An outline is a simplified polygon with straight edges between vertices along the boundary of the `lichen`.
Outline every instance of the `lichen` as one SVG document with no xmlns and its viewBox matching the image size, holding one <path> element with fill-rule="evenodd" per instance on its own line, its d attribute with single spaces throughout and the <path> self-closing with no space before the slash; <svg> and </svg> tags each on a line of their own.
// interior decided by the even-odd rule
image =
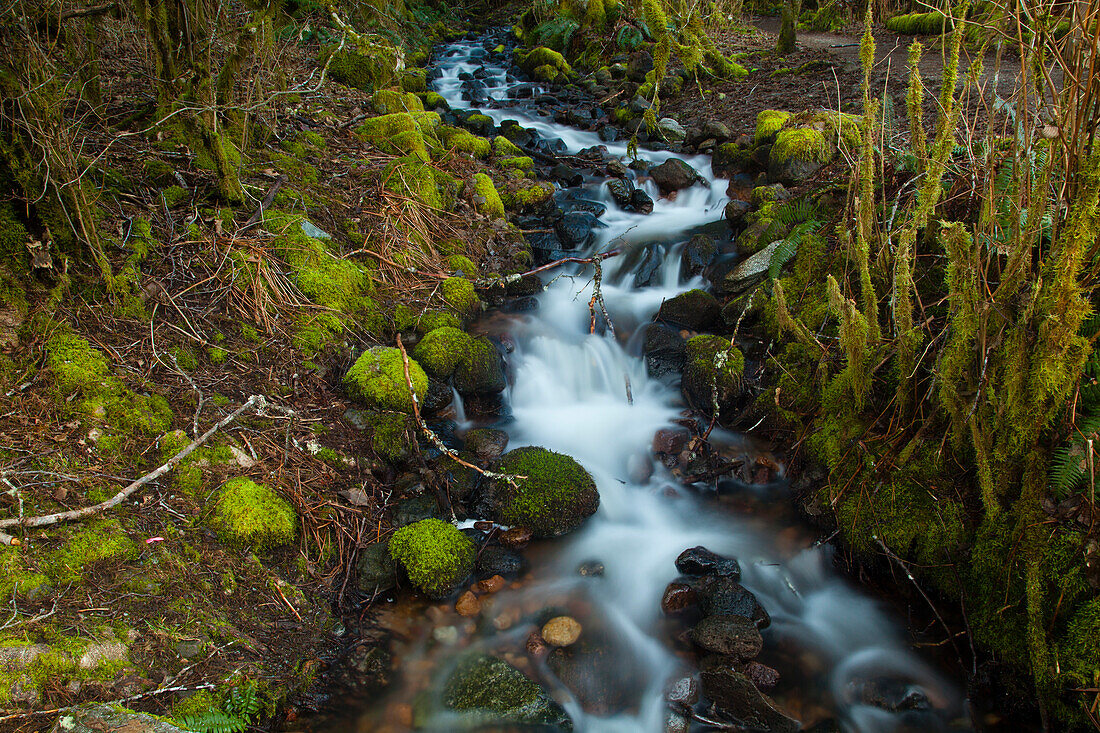
<svg viewBox="0 0 1100 733">
<path fill-rule="evenodd" d="M 413 355 L 428 373 L 439 379 L 448 379 L 458 366 L 469 358 L 472 341 L 470 336 L 457 328 L 443 327 L 428 332 L 415 347 Z"/>
<path fill-rule="evenodd" d="M 298 522 L 297 517 L 292 507 L 272 489 L 242 477 L 227 481 L 219 491 L 210 525 L 216 530 L 223 541 L 238 547 L 251 547 L 257 550 L 263 550 L 291 542 L 296 537 Z"/>
<path fill-rule="evenodd" d="M 504 454 L 500 464 L 500 471 L 509 475 L 527 477 L 515 480 L 515 486 L 503 480 L 495 482 L 500 497 L 499 520 L 507 524 L 524 526 L 540 537 L 556 536 L 573 530 L 595 511 L 599 503 L 599 497 L 594 481 L 587 471 L 571 457 L 539 447 L 522 447 Z"/>
<path fill-rule="evenodd" d="M 404 367 L 401 353 L 397 348 L 373 347 L 362 354 L 344 377 L 344 385 L 353 398 L 377 409 L 409 413 L 413 411 L 412 395 L 404 375 Z M 409 359 L 409 372 L 418 402 L 422 401 L 428 389 L 428 376 L 415 360 Z"/>
<path fill-rule="evenodd" d="M 452 525 L 437 519 L 427 518 L 398 529 L 390 539 L 389 546 L 390 556 L 404 568 L 410 580 L 417 588 L 431 596 L 443 596 L 448 594 L 469 575 L 473 565 L 476 550 L 473 542 Z"/>
</svg>

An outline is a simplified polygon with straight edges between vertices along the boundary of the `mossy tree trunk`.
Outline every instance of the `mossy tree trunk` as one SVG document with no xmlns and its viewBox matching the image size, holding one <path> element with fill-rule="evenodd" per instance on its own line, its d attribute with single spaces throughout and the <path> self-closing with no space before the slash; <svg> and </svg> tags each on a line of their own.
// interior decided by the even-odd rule
<svg viewBox="0 0 1100 733">
<path fill-rule="evenodd" d="M 802 0 L 785 0 L 782 11 L 781 20 L 781 25 L 776 48 L 777 55 L 786 55 L 794 51 L 796 46 L 796 28 L 801 9 Z"/>
</svg>

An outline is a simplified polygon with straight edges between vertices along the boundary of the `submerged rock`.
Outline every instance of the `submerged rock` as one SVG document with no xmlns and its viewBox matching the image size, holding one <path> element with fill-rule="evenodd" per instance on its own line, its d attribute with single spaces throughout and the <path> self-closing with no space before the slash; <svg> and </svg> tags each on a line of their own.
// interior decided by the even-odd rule
<svg viewBox="0 0 1100 733">
<path fill-rule="evenodd" d="M 548 656 L 547 663 L 551 671 L 573 694 L 586 712 L 602 716 L 611 715 L 622 711 L 637 703 L 637 697 L 644 687 L 639 661 L 626 644 L 618 643 L 605 635 L 598 633 L 570 646 L 554 649 Z"/>
<path fill-rule="evenodd" d="M 646 330 L 644 349 L 647 371 L 649 377 L 658 378 L 673 374 L 679 374 L 683 368 L 686 351 L 686 342 L 677 329 L 659 323 L 649 324 Z"/>
<path fill-rule="evenodd" d="M 694 235 L 684 247 L 681 256 L 680 274 L 682 279 L 687 279 L 694 276 L 701 275 L 704 271 L 713 261 L 717 252 L 714 240 L 705 234 Z"/>
<path fill-rule="evenodd" d="M 771 733 L 794 733 L 800 729 L 800 723 L 779 710 L 773 701 L 757 689 L 750 679 L 726 662 L 715 662 L 703 668 L 701 675 L 702 693 L 713 702 L 721 712 L 750 728 Z"/>
<path fill-rule="evenodd" d="M 540 633 L 545 642 L 551 646 L 558 647 L 565 647 L 573 644 L 579 639 L 582 629 L 581 625 L 574 619 L 568 616 L 558 616 L 551 619 L 544 624 Z"/>
</svg>

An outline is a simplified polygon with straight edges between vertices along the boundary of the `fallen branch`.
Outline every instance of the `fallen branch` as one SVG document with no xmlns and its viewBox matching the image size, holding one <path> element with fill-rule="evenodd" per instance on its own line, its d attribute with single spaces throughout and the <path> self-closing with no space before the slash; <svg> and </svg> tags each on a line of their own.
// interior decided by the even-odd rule
<svg viewBox="0 0 1100 733">
<path fill-rule="evenodd" d="M 241 229 L 247 229 L 261 220 L 266 209 L 270 207 L 282 186 L 288 181 L 288 177 L 284 174 L 280 174 L 261 202 L 258 208 L 247 221 Z"/>
<path fill-rule="evenodd" d="M 397 345 L 402 355 L 405 379 L 411 395 L 413 407 L 413 415 L 419 429 L 425 434 L 435 447 L 461 465 L 473 469 L 485 477 L 505 481 L 516 487 L 516 479 L 526 479 L 528 476 L 504 474 L 488 470 L 466 461 L 460 457 L 458 453 L 446 446 L 436 433 L 429 428 L 423 420 L 420 414 L 417 395 L 413 386 L 410 373 L 409 360 L 400 334 L 397 334 Z"/>
<path fill-rule="evenodd" d="M 267 405 L 266 399 L 261 395 L 253 395 L 235 411 L 221 420 L 159 467 L 134 481 L 111 498 L 98 504 L 75 510 L 27 518 L 11 518 L 0 521 L 0 528 L 16 526 L 27 527 L 47 526 L 66 521 L 81 519 L 117 506 L 143 486 L 165 474 L 195 450 L 209 440 L 213 435 L 233 421 L 248 409 L 256 407 L 258 412 L 263 410 Z"/>
<path fill-rule="evenodd" d="M 502 278 L 491 280 L 480 280 L 474 285 L 483 286 L 489 286 L 502 283 L 507 284 L 517 282 L 525 277 L 543 272 L 569 263 L 584 264 L 595 264 L 620 254 L 622 250 L 617 248 L 606 252 L 597 254 L 591 257 L 584 258 L 570 257 L 559 259 L 523 273 L 507 275 Z"/>
</svg>

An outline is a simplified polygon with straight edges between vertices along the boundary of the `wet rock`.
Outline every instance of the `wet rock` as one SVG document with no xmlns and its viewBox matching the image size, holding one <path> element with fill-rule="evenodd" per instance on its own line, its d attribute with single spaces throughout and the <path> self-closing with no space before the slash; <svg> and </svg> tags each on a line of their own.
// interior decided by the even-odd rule
<svg viewBox="0 0 1100 733">
<path fill-rule="evenodd" d="M 616 178 L 607 181 L 606 185 L 614 201 L 621 207 L 628 207 L 631 203 L 631 195 L 634 189 L 628 180 Z"/>
<path fill-rule="evenodd" d="M 527 527 L 537 537 L 559 536 L 575 529 L 599 507 L 599 495 L 594 481 L 585 469 L 571 457 L 539 447 L 529 446 L 510 451 L 502 457 L 499 470 L 505 474 L 528 477 L 509 482 L 498 479 L 492 482 L 485 498 L 494 519 L 505 525 Z"/>
<path fill-rule="evenodd" d="M 744 164 L 746 155 L 742 148 L 735 143 L 724 143 L 717 146 L 712 157 L 712 169 L 715 175 L 728 178 L 733 176 L 741 170 Z"/>
<path fill-rule="evenodd" d="M 893 712 L 930 710 L 932 705 L 927 695 L 920 687 L 905 679 L 889 675 L 874 675 L 852 680 L 847 685 L 844 696 L 849 703 L 862 704 Z"/>
<path fill-rule="evenodd" d="M 727 413 L 734 407 L 743 390 L 744 357 L 738 348 L 731 345 L 729 339 L 723 336 L 701 335 L 689 339 L 685 347 L 685 362 L 681 385 L 684 396 L 693 407 L 704 412 L 710 413 L 716 398 L 720 410 Z"/>
<path fill-rule="evenodd" d="M 753 594 L 732 578 L 727 577 L 707 578 L 702 579 L 695 587 L 699 598 L 699 606 L 705 616 L 727 614 L 743 616 L 751 619 L 760 630 L 770 625 L 770 616 Z"/>
<path fill-rule="evenodd" d="M 651 243 L 642 248 L 640 261 L 635 267 L 635 273 L 633 282 L 635 289 L 652 285 L 660 270 L 663 260 L 663 252 L 659 243 Z"/>
<path fill-rule="evenodd" d="M 686 136 L 686 132 L 681 124 L 676 120 L 666 116 L 658 121 L 657 128 L 660 134 L 667 140 L 677 142 L 685 140 Z"/>
<path fill-rule="evenodd" d="M 186 730 L 154 716 L 126 710 L 117 706 L 93 703 L 66 711 L 57 721 L 51 729 L 51 733 L 104 733 L 110 731 L 116 731 L 128 733 L 187 733 Z"/>
<path fill-rule="evenodd" d="M 470 591 L 465 591 L 458 599 L 455 604 L 455 611 L 460 615 L 466 617 L 472 617 L 478 615 L 481 610 L 481 602 L 474 593 Z"/>
<path fill-rule="evenodd" d="M 520 526 L 511 528 L 500 535 L 499 540 L 505 547 L 518 548 L 523 548 L 530 542 L 533 536 L 531 530 L 525 527 Z"/>
<path fill-rule="evenodd" d="M 630 54 L 627 60 L 626 71 L 626 76 L 629 80 L 640 84 L 645 81 L 646 74 L 654 68 L 654 63 L 652 55 L 646 51 L 637 51 Z"/>
<path fill-rule="evenodd" d="M 574 644 L 579 638 L 583 628 L 576 620 L 568 616 L 558 616 L 551 619 L 544 624 L 540 632 L 542 637 L 550 646 L 559 647 L 565 647 Z"/>
<path fill-rule="evenodd" d="M 736 199 L 731 199 L 726 205 L 724 211 L 725 218 L 731 230 L 735 232 L 740 232 L 745 229 L 746 223 L 745 218 L 752 210 L 751 204 L 747 201 Z"/>
<path fill-rule="evenodd" d="M 440 695 L 434 706 L 417 709 L 413 722 L 416 728 L 451 730 L 474 727 L 485 731 L 488 724 L 504 724 L 556 726 L 558 730 L 572 731 L 572 722 L 562 707 L 548 696 L 542 688 L 504 660 L 486 655 L 471 654 L 461 660 L 440 686 Z"/>
<path fill-rule="evenodd" d="M 715 258 L 717 251 L 714 240 L 704 234 L 699 234 L 692 237 L 682 250 L 680 274 L 682 279 L 686 279 L 702 274 Z"/>
<path fill-rule="evenodd" d="M 731 578 L 736 581 L 740 579 L 741 571 L 738 560 L 719 555 L 702 546 L 698 546 L 684 551 L 677 557 L 675 564 L 678 571 L 686 575 L 699 576 L 707 575 Z"/>
<path fill-rule="evenodd" d="M 691 433 L 685 428 L 677 426 L 677 427 L 660 428 L 655 434 L 652 444 L 652 449 L 655 453 L 660 454 L 677 455 L 684 449 L 691 437 Z"/>
<path fill-rule="evenodd" d="M 603 142 L 613 142 L 619 139 L 619 132 L 613 125 L 604 125 L 598 129 L 598 135 Z"/>
<path fill-rule="evenodd" d="M 693 628 L 691 635 L 693 642 L 704 650 L 744 660 L 754 658 L 762 651 L 763 639 L 755 624 L 751 619 L 741 616 L 729 614 L 720 614 L 706 617 Z"/>
<path fill-rule="evenodd" d="M 360 549 L 357 565 L 357 577 L 359 588 L 365 593 L 372 594 L 395 587 L 397 583 L 396 567 L 389 552 L 388 544 L 382 542 L 377 542 Z"/>
<path fill-rule="evenodd" d="M 554 649 L 547 658 L 547 663 L 551 671 L 573 694 L 586 712 L 602 716 L 611 715 L 623 711 L 636 703 L 639 692 L 644 689 L 641 668 L 635 655 L 625 644 L 618 644 L 597 636 L 566 647 Z"/>
<path fill-rule="evenodd" d="M 580 564 L 577 569 L 578 574 L 585 577 L 602 577 L 606 571 L 603 563 L 597 560 L 589 560 Z"/>
<path fill-rule="evenodd" d="M 751 325 L 763 311 L 762 298 L 753 299 L 754 289 L 733 297 L 722 306 L 721 317 L 723 322 L 731 331 L 738 326 L 739 322 L 744 321 L 746 325 Z"/>
<path fill-rule="evenodd" d="M 697 603 L 698 599 L 695 589 L 691 584 L 673 581 L 666 586 L 661 603 L 662 612 L 668 615 L 675 615 L 694 607 Z"/>
<path fill-rule="evenodd" d="M 636 213 L 643 214 L 648 214 L 652 213 L 654 206 L 653 199 L 643 189 L 635 188 L 631 195 L 631 205 L 634 209 Z"/>
<path fill-rule="evenodd" d="M 509 438 L 507 433 L 501 430 L 489 428 L 476 428 L 468 431 L 464 438 L 464 448 L 475 456 L 479 461 L 486 462 L 494 461 L 504 454 Z"/>
<path fill-rule="evenodd" d="M 709 138 L 713 138 L 719 142 L 727 140 L 731 138 L 732 134 L 729 128 L 722 122 L 712 119 L 707 119 L 702 125 L 700 137 L 704 139 Z"/>
<path fill-rule="evenodd" d="M 578 170 L 564 164 L 559 163 L 553 166 L 550 171 L 551 177 L 569 187 L 573 187 L 580 186 L 583 182 L 583 174 Z"/>
<path fill-rule="evenodd" d="M 743 292 L 763 280 L 770 266 L 772 257 L 782 240 L 777 240 L 754 254 L 744 259 L 731 271 L 725 275 L 720 284 L 723 293 L 731 295 Z"/>
<path fill-rule="evenodd" d="M 628 458 L 627 465 L 627 470 L 628 478 L 632 483 L 641 485 L 646 483 L 651 477 L 653 473 L 653 464 L 649 456 L 638 453 L 634 453 Z"/>
<path fill-rule="evenodd" d="M 394 673 L 394 661 L 392 655 L 381 642 L 365 641 L 350 648 L 344 658 L 334 666 L 334 680 L 340 688 L 355 694 L 372 693 L 382 690 L 392 682 Z"/>
<path fill-rule="evenodd" d="M 691 726 L 691 720 L 687 717 L 680 713 L 675 711 L 668 711 L 664 726 L 665 733 L 689 733 Z"/>
<path fill-rule="evenodd" d="M 587 245 L 598 222 L 598 217 L 591 212 L 574 210 L 564 214 L 560 220 L 555 223 L 555 231 L 564 249 L 574 249 L 581 248 Z"/>
<path fill-rule="evenodd" d="M 612 158 L 606 161 L 605 169 L 608 176 L 621 179 L 628 179 L 628 168 L 617 158 Z M 632 181 L 629 185 L 633 186 Z"/>
<path fill-rule="evenodd" d="M 528 275 L 517 280 L 509 282 L 505 287 L 506 293 L 509 297 L 520 297 L 531 296 L 539 294 L 543 291 L 543 284 L 537 275 Z"/>
<path fill-rule="evenodd" d="M 501 590 L 505 587 L 506 583 L 505 579 L 499 575 L 494 575 L 492 577 L 478 581 L 476 585 L 477 591 L 484 594 L 490 594 L 495 593 Z"/>
<path fill-rule="evenodd" d="M 661 324 L 650 324 L 646 330 L 644 349 L 647 371 L 649 377 L 658 378 L 673 374 L 679 374 L 683 369 L 686 351 L 686 342 L 677 329 Z"/>
<path fill-rule="evenodd" d="M 665 323 L 697 331 L 704 330 L 716 322 L 720 315 L 720 306 L 714 297 L 705 291 L 698 289 L 693 289 L 680 294 L 662 303 L 655 320 Z"/>
<path fill-rule="evenodd" d="M 727 664 L 712 664 L 701 671 L 701 685 L 703 694 L 713 702 L 722 713 L 737 720 L 745 726 L 773 733 L 796 733 L 800 728 L 800 723 L 779 710 L 775 703 L 757 689 L 750 679 Z"/>
<path fill-rule="evenodd" d="M 515 577 L 526 571 L 527 561 L 521 555 L 499 545 L 488 545 L 481 550 L 475 565 L 475 576 L 481 578 L 490 578 L 494 576 L 501 576 L 505 578 Z"/>
<path fill-rule="evenodd" d="M 438 505 L 434 497 L 424 493 L 419 495 L 409 496 L 398 501 L 392 515 L 394 527 L 401 527 L 421 520 L 440 516 Z"/>
<path fill-rule="evenodd" d="M 778 671 L 768 666 L 756 661 L 751 661 L 745 665 L 744 672 L 759 689 L 766 690 L 773 688 L 779 681 L 780 676 Z"/>
<path fill-rule="evenodd" d="M 650 169 L 649 173 L 662 193 L 666 195 L 672 192 L 687 188 L 697 183 L 705 182 L 702 176 L 687 163 L 677 158 L 670 158 L 663 163 Z"/>
<path fill-rule="evenodd" d="M 688 707 L 694 706 L 699 698 L 699 682 L 694 676 L 685 676 L 677 680 L 670 685 L 666 692 L 666 700 L 670 703 L 681 705 Z"/>
</svg>

